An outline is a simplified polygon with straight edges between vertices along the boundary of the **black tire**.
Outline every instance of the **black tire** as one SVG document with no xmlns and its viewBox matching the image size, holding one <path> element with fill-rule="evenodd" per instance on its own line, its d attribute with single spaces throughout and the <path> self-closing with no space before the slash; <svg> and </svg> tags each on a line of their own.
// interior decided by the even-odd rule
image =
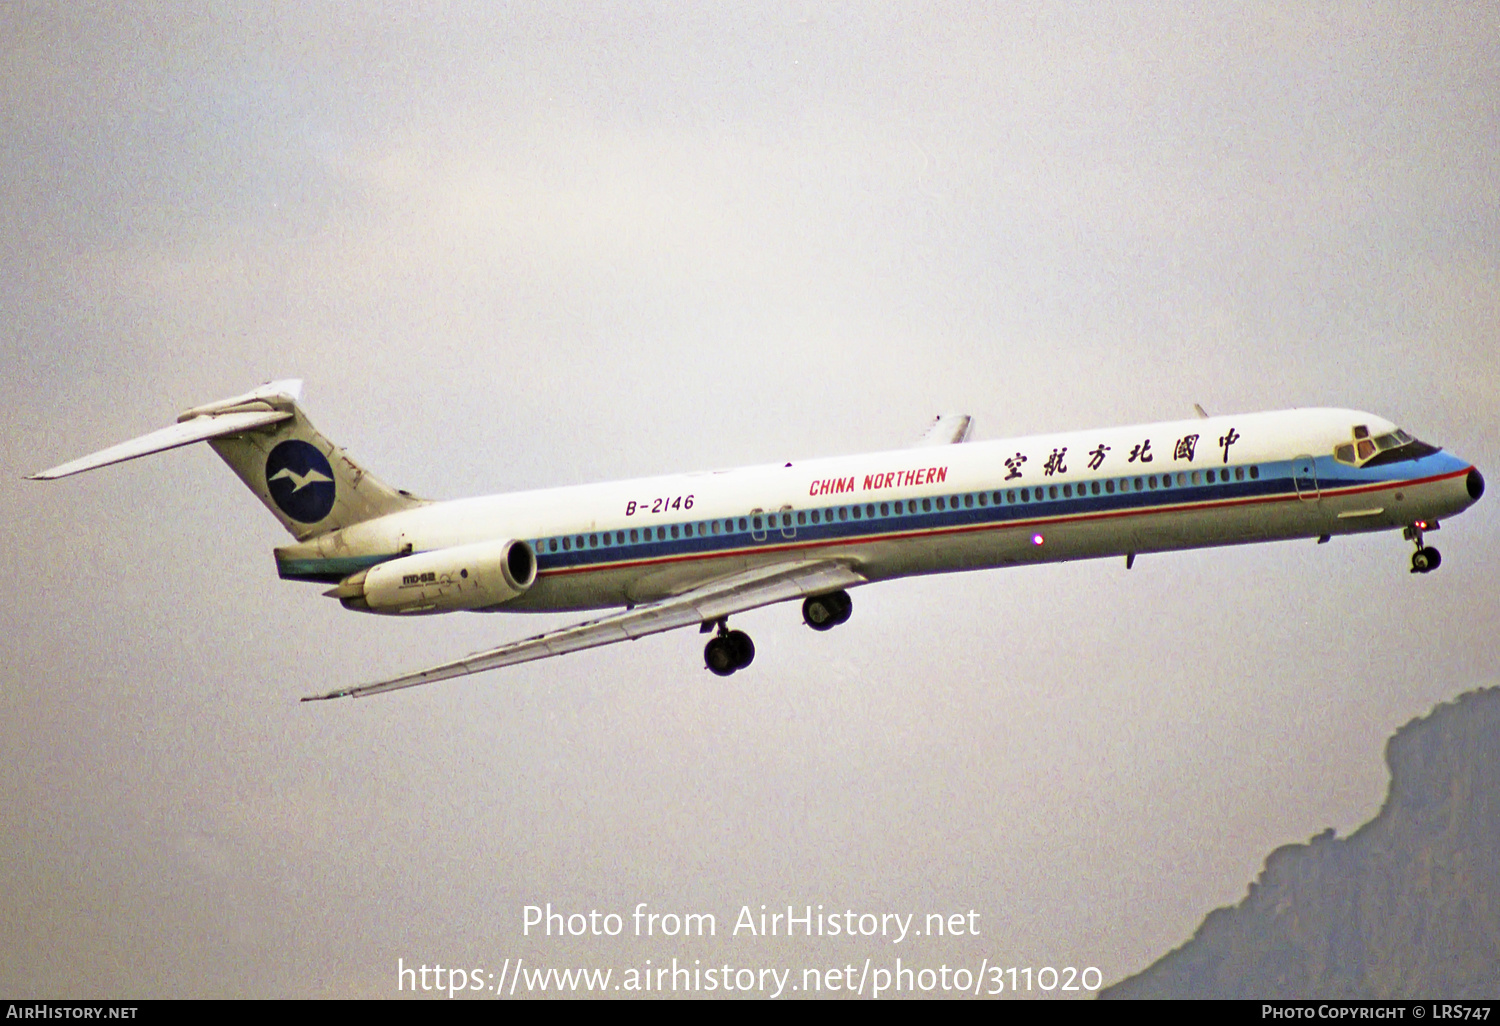
<svg viewBox="0 0 1500 1026">
<path fill-rule="evenodd" d="M 1428 557 L 1429 563 L 1426 573 L 1437 569 L 1441 564 L 1441 553 L 1436 549 L 1428 546 L 1425 550 Z"/>
<path fill-rule="evenodd" d="M 733 674 L 739 667 L 736 649 L 728 636 L 712 638 L 705 647 L 704 656 L 706 667 L 716 675 L 723 677 Z"/>
<path fill-rule="evenodd" d="M 754 644 L 750 637 L 742 631 L 735 630 L 729 632 L 723 639 L 729 646 L 735 660 L 734 669 L 742 669 L 749 666 L 753 661 L 755 654 Z"/>
<path fill-rule="evenodd" d="M 842 624 L 848 621 L 852 614 L 852 599 L 846 591 L 840 591 L 829 597 L 838 599 L 839 606 L 837 610 L 836 624 Z"/>
<path fill-rule="evenodd" d="M 1411 559 L 1411 569 L 1413 573 L 1428 573 L 1435 564 L 1431 557 L 1435 550 L 1423 548 L 1414 552 Z"/>
<path fill-rule="evenodd" d="M 829 630 L 839 622 L 837 615 L 837 606 L 829 601 L 830 596 L 813 596 L 804 600 L 803 613 L 805 623 L 814 630 L 823 631 Z"/>
</svg>

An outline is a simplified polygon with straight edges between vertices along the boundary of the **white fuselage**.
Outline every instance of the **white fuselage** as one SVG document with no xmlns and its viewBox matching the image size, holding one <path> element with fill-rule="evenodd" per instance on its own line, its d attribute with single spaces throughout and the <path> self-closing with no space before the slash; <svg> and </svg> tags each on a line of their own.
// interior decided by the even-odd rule
<svg viewBox="0 0 1500 1026">
<path fill-rule="evenodd" d="M 335 581 L 388 559 L 495 539 L 523 539 L 536 553 L 536 580 L 524 594 L 493 608 L 538 611 L 600 608 L 656 601 L 729 574 L 794 557 L 837 557 L 871 581 L 909 575 L 1397 528 L 1457 513 L 1475 501 L 1477 473 L 1468 462 L 1419 443 L 1412 456 L 1364 465 L 1335 459 L 1335 447 L 1396 430 L 1389 421 L 1358 411 L 1312 408 L 932 447 L 537 491 L 420 505 L 278 549 L 278 565 L 287 578 Z"/>
</svg>

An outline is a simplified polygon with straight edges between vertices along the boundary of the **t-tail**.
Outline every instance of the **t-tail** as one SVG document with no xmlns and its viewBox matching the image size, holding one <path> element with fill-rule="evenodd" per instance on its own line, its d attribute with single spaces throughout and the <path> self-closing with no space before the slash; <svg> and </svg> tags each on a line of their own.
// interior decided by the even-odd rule
<svg viewBox="0 0 1500 1026">
<path fill-rule="evenodd" d="M 176 424 L 36 474 L 31 479 L 54 479 L 205 440 L 293 536 L 300 540 L 424 504 L 424 500 L 385 484 L 367 471 L 313 427 L 299 407 L 302 380 L 284 380 L 269 383 L 243 395 L 195 407 L 180 414 Z"/>
</svg>

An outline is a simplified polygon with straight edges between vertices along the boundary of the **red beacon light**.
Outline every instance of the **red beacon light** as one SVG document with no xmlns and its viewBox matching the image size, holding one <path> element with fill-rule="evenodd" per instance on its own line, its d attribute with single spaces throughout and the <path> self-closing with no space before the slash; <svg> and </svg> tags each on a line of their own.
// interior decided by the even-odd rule
<svg viewBox="0 0 1500 1026">
<path fill-rule="evenodd" d="M 1032 543 L 1037 546 L 1041 546 L 1044 541 L 1043 535 L 1039 533 L 1032 535 Z"/>
</svg>

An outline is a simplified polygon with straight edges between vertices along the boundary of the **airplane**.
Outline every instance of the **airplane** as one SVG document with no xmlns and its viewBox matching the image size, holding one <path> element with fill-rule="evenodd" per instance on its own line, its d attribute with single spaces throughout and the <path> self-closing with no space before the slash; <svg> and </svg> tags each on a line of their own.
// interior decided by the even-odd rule
<svg viewBox="0 0 1500 1026">
<path fill-rule="evenodd" d="M 1422 575 L 1439 567 L 1442 556 L 1424 537 L 1482 497 L 1485 482 L 1477 467 L 1370 413 L 1344 409 L 1304 409 L 1210 417 L 1144 425 L 974 442 L 969 416 L 939 415 L 916 446 L 901 450 L 437 502 L 386 485 L 312 427 L 299 405 L 302 381 L 284 380 L 180 413 L 176 424 L 33 475 L 31 479 L 53 479 L 206 440 L 296 540 L 273 551 L 281 578 L 334 585 L 323 593 L 356 611 L 403 616 L 458 611 L 619 611 L 407 674 L 306 697 L 304 701 L 373 695 L 691 626 L 708 634 L 703 661 L 710 672 L 725 677 L 750 665 L 756 651 L 748 635 L 727 625 L 730 615 L 800 598 L 805 624 L 824 632 L 850 619 L 852 587 L 908 576 L 1092 558 L 1124 558 L 1128 570 L 1141 553 L 1395 530 L 1415 544 L 1409 570 Z"/>
</svg>

